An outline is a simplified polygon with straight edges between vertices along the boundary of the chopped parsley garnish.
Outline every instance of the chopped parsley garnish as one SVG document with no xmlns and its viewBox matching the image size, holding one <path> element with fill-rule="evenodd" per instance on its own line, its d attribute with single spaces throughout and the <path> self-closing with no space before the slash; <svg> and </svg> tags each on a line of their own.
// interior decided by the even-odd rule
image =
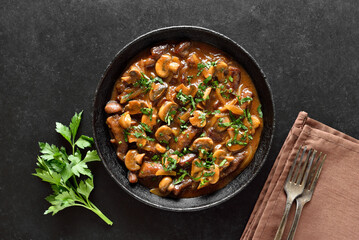
<svg viewBox="0 0 359 240">
<path fill-rule="evenodd" d="M 212 80 L 212 76 L 211 75 L 205 79 L 203 83 L 206 84 L 207 84 Z"/>
<path fill-rule="evenodd" d="M 192 84 L 191 83 L 191 79 L 193 79 L 193 76 L 187 76 L 188 85 Z"/>
<path fill-rule="evenodd" d="M 203 177 L 210 177 L 214 175 L 216 173 L 214 172 L 205 172 L 203 175 Z"/>
<path fill-rule="evenodd" d="M 196 107 L 195 105 L 195 101 L 193 97 L 194 96 L 183 94 L 182 89 L 177 93 L 176 97 L 183 105 L 187 103 L 189 100 L 191 103 L 192 108 L 191 113 L 192 113 Z"/>
<path fill-rule="evenodd" d="M 151 126 L 149 126 L 145 123 L 140 123 L 143 128 L 146 132 L 152 133 L 152 131 L 150 127 Z"/>
<path fill-rule="evenodd" d="M 233 82 L 233 77 L 231 76 L 229 76 L 228 79 L 230 82 Z"/>
<path fill-rule="evenodd" d="M 217 88 L 219 84 L 218 81 L 213 81 L 212 84 L 212 88 Z"/>
<path fill-rule="evenodd" d="M 141 108 L 140 111 L 144 114 L 148 116 L 150 116 L 150 121 L 152 121 L 153 109 L 151 108 Z"/>
<path fill-rule="evenodd" d="M 251 113 L 250 113 L 249 109 L 246 109 L 246 111 L 243 111 L 247 113 L 245 114 L 249 123 L 252 125 Z"/>
<path fill-rule="evenodd" d="M 151 158 L 154 162 L 155 161 L 159 160 L 159 155 L 153 155 L 153 157 Z"/>
<path fill-rule="evenodd" d="M 247 142 L 243 142 L 239 140 L 235 139 L 231 139 L 225 144 L 230 147 L 233 145 L 237 145 L 236 144 L 245 146 L 246 144 L 247 146 Z"/>
<path fill-rule="evenodd" d="M 160 84 L 164 84 L 163 80 L 161 78 L 157 77 L 154 77 L 156 78 L 146 76 L 144 73 L 141 73 L 141 78 L 135 83 L 134 84 L 135 87 L 141 87 L 145 92 L 146 93 L 152 89 L 152 83 L 159 82 Z"/>
<path fill-rule="evenodd" d="M 162 160 L 162 165 L 165 171 L 170 171 L 175 170 L 177 166 L 177 163 L 176 159 L 173 158 L 168 156 L 168 152 L 167 152 L 163 155 Z"/>
<path fill-rule="evenodd" d="M 201 121 L 201 124 L 203 124 L 206 119 L 206 113 L 202 113 L 204 112 L 200 113 L 200 116 L 198 117 Z"/>
<path fill-rule="evenodd" d="M 225 159 L 219 164 L 219 167 L 225 166 L 223 165 L 228 161 Z"/>
<path fill-rule="evenodd" d="M 200 62 L 202 63 L 198 63 L 197 66 L 198 71 L 197 76 L 201 76 L 200 75 L 204 69 L 205 68 L 209 69 L 212 66 L 216 66 L 217 64 L 217 62 L 206 62 L 208 63 Z"/>
<path fill-rule="evenodd" d="M 241 99 L 240 100 L 240 105 L 241 105 L 246 102 L 248 101 L 252 101 L 253 99 L 250 97 L 246 97 Z"/>
<path fill-rule="evenodd" d="M 257 109 L 258 113 L 260 118 L 263 118 L 263 114 L 261 108 L 261 104 L 260 104 Z"/>
<path fill-rule="evenodd" d="M 182 173 L 182 175 L 174 181 L 173 182 L 174 185 L 181 183 L 184 179 L 184 177 L 188 175 L 189 176 L 190 176 L 189 173 L 185 170 L 184 169 L 180 169 L 179 172 L 180 173 Z"/>
<path fill-rule="evenodd" d="M 183 104 L 185 104 L 192 99 L 193 101 L 193 97 L 191 95 L 187 95 L 183 93 L 182 89 L 177 93 L 176 98 Z"/>
<path fill-rule="evenodd" d="M 165 123 L 166 121 L 167 125 L 170 125 L 173 120 L 174 120 L 173 117 L 177 112 L 176 110 L 171 110 L 166 114 L 165 119 Z"/>
<path fill-rule="evenodd" d="M 227 127 L 231 126 L 231 122 L 225 122 L 224 124 L 223 119 L 224 118 L 219 118 L 218 122 L 219 120 L 218 126 L 221 127 Z"/>
<path fill-rule="evenodd" d="M 214 114 L 213 115 L 221 113 L 221 111 L 219 110 L 215 110 L 210 114 Z"/>
<path fill-rule="evenodd" d="M 125 99 L 129 99 L 130 97 L 134 92 L 135 91 L 133 91 L 129 93 L 124 96 Z"/>
</svg>

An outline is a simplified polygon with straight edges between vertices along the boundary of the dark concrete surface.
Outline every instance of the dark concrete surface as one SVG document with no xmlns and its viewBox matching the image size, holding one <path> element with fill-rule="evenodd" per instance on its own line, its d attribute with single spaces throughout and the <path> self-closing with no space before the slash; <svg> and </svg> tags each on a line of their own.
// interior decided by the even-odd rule
<svg viewBox="0 0 359 240">
<path fill-rule="evenodd" d="M 27 1 L 1 0 L 0 5 L 0 101 L 2 115 L 0 119 L 0 239 L 237 239 L 241 236 L 263 184 L 291 126 L 300 110 L 305 110 L 314 118 L 359 139 L 359 82 L 359 6 L 358 1 L 289 1 L 285 0 L 263 1 L 138 1 L 131 0 L 65 1 Z M 91 196 L 92 201 L 115 223 L 110 228 L 91 212 L 81 208 L 69 208 L 52 217 L 43 215 L 49 204 L 43 199 L 50 193 L 49 185 L 30 175 L 34 170 L 38 150 L 37 141 L 45 141 L 57 144 L 63 143 L 54 130 L 56 121 L 67 123 L 75 111 L 84 110 L 84 119 L 81 129 L 83 133 L 91 135 L 91 114 L 92 100 L 96 86 L 107 65 L 119 49 L 139 35 L 160 27 L 185 24 L 206 27 L 224 34 L 240 44 L 254 56 L 266 74 L 273 91 L 276 107 L 277 125 L 272 149 L 262 171 L 244 191 L 224 204 L 208 210 L 191 213 L 176 213 L 158 210 L 136 201 L 116 185 L 99 162 L 90 165 L 95 177 L 95 189 Z"/>
</svg>

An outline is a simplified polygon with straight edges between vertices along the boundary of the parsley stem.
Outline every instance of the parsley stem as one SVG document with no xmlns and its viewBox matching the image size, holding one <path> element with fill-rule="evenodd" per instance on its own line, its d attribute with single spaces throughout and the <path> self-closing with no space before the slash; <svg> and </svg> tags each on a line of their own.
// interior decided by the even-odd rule
<svg viewBox="0 0 359 240">
<path fill-rule="evenodd" d="M 109 225 L 111 225 L 114 223 L 104 215 L 94 204 L 89 201 L 89 205 L 84 207 L 92 211 L 97 215 L 104 221 Z"/>
<path fill-rule="evenodd" d="M 74 174 L 72 177 L 75 185 L 76 187 L 77 188 L 78 188 L 78 184 L 76 179 Z"/>
</svg>

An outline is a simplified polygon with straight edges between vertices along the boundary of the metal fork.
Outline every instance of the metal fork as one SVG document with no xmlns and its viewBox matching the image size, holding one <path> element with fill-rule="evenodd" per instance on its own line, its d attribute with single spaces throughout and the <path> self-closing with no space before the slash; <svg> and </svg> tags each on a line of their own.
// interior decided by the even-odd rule
<svg viewBox="0 0 359 240">
<path fill-rule="evenodd" d="M 287 240 L 292 240 L 294 237 L 296 230 L 301 214 L 303 208 L 305 204 L 311 200 L 314 190 L 318 181 L 319 176 L 321 172 L 324 161 L 325 161 L 326 155 L 324 155 L 322 161 L 321 158 L 322 152 L 320 152 L 318 158 L 314 161 L 310 176 L 304 190 L 302 194 L 299 198 L 296 199 L 296 211 L 293 223 L 290 230 Z"/>
<path fill-rule="evenodd" d="M 303 161 L 307 148 L 307 147 L 302 148 L 302 145 L 298 151 L 287 178 L 284 187 L 287 197 L 285 210 L 275 237 L 274 240 L 280 240 L 283 234 L 287 220 L 289 212 L 294 200 L 301 195 L 304 189 L 309 173 L 316 151 L 312 149 L 308 151 L 307 157 Z M 301 155 L 297 165 L 297 161 L 302 149 L 302 153 Z"/>
</svg>

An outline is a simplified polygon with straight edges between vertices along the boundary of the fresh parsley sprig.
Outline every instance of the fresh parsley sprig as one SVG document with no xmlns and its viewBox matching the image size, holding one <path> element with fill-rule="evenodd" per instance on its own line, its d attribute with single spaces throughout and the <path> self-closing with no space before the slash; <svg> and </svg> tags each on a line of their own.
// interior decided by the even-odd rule
<svg viewBox="0 0 359 240">
<path fill-rule="evenodd" d="M 57 122 L 56 125 L 56 132 L 60 133 L 70 144 L 72 148 L 71 154 L 67 154 L 65 147 L 58 148 L 57 146 L 46 143 L 39 142 L 40 151 L 41 155 L 37 159 L 37 165 L 36 172 L 32 175 L 39 177 L 44 181 L 50 183 L 53 190 L 53 194 L 45 198 L 52 205 L 43 213 L 55 215 L 58 212 L 68 207 L 75 206 L 80 206 L 89 209 L 95 213 L 109 225 L 114 223 L 109 219 L 89 200 L 89 196 L 94 187 L 93 176 L 86 163 L 100 160 L 96 150 L 88 150 L 83 158 L 81 151 L 92 146 L 93 142 L 93 138 L 82 135 L 76 140 L 77 131 L 81 121 L 82 112 L 74 114 L 69 127 Z"/>
</svg>

